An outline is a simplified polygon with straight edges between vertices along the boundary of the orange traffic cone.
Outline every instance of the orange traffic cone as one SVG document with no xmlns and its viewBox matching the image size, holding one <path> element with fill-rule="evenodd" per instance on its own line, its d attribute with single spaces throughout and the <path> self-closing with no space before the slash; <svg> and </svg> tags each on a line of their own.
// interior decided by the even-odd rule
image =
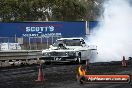
<svg viewBox="0 0 132 88">
<path fill-rule="evenodd" d="M 44 79 L 42 68 L 42 65 L 40 64 L 38 75 L 38 77 L 36 81 L 37 81 L 41 82 L 45 80 Z"/>
<path fill-rule="evenodd" d="M 125 58 L 125 56 L 123 56 L 122 65 L 124 67 L 128 66 L 127 65 Z"/>
</svg>

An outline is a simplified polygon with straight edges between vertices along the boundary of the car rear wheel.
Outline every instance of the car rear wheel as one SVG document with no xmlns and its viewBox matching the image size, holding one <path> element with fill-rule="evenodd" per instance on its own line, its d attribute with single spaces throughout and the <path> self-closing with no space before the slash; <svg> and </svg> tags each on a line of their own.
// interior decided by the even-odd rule
<svg viewBox="0 0 132 88">
<path fill-rule="evenodd" d="M 81 53 L 79 51 L 78 55 L 76 63 L 77 62 L 79 64 L 81 64 L 82 60 L 81 59 Z"/>
</svg>

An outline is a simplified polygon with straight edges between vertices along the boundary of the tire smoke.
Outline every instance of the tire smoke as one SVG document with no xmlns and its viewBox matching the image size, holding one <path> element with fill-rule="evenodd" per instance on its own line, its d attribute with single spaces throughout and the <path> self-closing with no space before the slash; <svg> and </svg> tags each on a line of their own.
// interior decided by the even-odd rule
<svg viewBox="0 0 132 88">
<path fill-rule="evenodd" d="M 103 12 L 99 19 L 100 21 L 100 23 L 94 28 L 94 32 L 90 35 L 89 39 L 91 44 L 97 45 L 98 53 L 98 55 L 94 61 L 95 62 L 100 62 L 117 61 L 122 60 L 122 57 L 125 56 L 127 58 L 132 56 L 132 7 L 130 1 L 131 0 L 106 0 L 103 5 Z"/>
</svg>

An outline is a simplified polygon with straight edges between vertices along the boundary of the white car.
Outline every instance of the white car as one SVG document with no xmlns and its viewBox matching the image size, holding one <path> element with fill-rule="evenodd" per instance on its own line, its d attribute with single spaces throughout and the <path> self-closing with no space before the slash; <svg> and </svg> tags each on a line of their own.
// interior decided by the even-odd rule
<svg viewBox="0 0 132 88">
<path fill-rule="evenodd" d="M 45 60 L 45 62 L 68 62 L 75 61 L 79 63 L 81 63 L 82 60 L 85 60 L 90 59 L 91 55 L 91 50 L 94 50 L 92 49 L 87 45 L 86 44 L 83 38 L 59 38 L 61 39 L 57 39 L 55 43 L 52 45 L 51 45 L 49 49 L 46 49 L 42 51 L 42 58 L 40 58 Z"/>
</svg>

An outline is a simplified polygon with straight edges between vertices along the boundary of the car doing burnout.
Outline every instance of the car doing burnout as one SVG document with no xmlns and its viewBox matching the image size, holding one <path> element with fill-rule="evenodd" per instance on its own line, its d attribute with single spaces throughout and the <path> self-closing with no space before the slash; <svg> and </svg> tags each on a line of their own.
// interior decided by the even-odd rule
<svg viewBox="0 0 132 88">
<path fill-rule="evenodd" d="M 40 58 L 45 60 L 45 62 L 68 62 L 75 61 L 79 63 L 81 63 L 82 60 L 85 60 L 90 59 L 91 55 L 91 51 L 94 50 L 96 50 L 96 48 L 92 48 L 92 49 L 87 45 L 86 44 L 83 38 L 59 38 L 61 39 L 57 39 L 55 43 L 52 46 L 51 44 L 49 49 L 47 49 L 43 50 L 42 53 L 42 58 Z"/>
</svg>

